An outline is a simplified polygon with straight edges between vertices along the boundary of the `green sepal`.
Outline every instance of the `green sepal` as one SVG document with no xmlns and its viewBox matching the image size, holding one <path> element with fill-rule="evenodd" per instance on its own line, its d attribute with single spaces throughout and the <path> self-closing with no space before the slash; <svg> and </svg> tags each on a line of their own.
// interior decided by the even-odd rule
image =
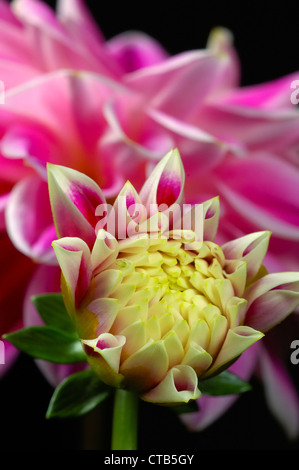
<svg viewBox="0 0 299 470">
<path fill-rule="evenodd" d="M 51 293 L 49 294 L 45 294 L 34 296 L 31 299 L 37 310 L 42 319 L 47 326 L 51 326 L 64 331 L 72 333 L 76 332 L 74 324 L 66 310 L 62 295 L 58 293 Z"/>
<path fill-rule="evenodd" d="M 103 384 L 91 369 L 88 369 L 83 371 L 72 374 L 61 382 L 56 388 L 50 401 L 46 415 L 47 418 L 67 418 L 78 417 L 88 413 L 109 396 L 111 390 L 107 385 Z"/>
<path fill-rule="evenodd" d="M 21 351 L 28 354 L 34 358 L 41 359 L 51 362 L 61 364 L 68 364 L 80 362 L 87 360 L 86 355 L 79 340 L 78 336 L 57 329 L 49 326 L 34 326 L 18 330 L 18 331 L 4 335 L 3 337 Z"/>
<path fill-rule="evenodd" d="M 173 411 L 177 413 L 178 414 L 185 414 L 198 412 L 199 410 L 198 404 L 196 400 L 191 400 L 187 403 L 181 404 L 182 405 L 177 405 L 172 407 Z"/>
<path fill-rule="evenodd" d="M 198 386 L 202 394 L 213 396 L 230 395 L 240 394 L 251 390 L 251 385 L 243 380 L 239 377 L 231 372 L 227 370 L 219 374 L 201 381 L 200 380 Z"/>
</svg>

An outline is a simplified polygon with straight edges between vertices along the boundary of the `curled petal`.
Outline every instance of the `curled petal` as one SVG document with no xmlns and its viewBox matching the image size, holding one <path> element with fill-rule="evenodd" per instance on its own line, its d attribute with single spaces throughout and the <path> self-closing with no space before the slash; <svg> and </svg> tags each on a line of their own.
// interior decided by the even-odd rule
<svg viewBox="0 0 299 470">
<path fill-rule="evenodd" d="M 118 243 L 114 236 L 104 230 L 98 230 L 97 237 L 95 242 L 91 253 L 91 257 L 92 267 L 94 274 L 103 270 L 106 269 L 113 264 L 117 257 L 119 252 L 119 248 Z"/>
<path fill-rule="evenodd" d="M 256 232 L 226 243 L 221 247 L 227 260 L 244 260 L 247 264 L 247 282 L 254 278 L 258 272 L 260 268 L 268 249 L 270 236 L 271 234 L 268 230 L 263 232 Z"/>
<path fill-rule="evenodd" d="M 121 351 L 126 341 L 125 337 L 121 336 L 114 336 L 109 333 L 103 333 L 96 338 L 91 340 L 82 340 L 82 344 L 87 355 L 89 364 L 102 381 L 111 386 L 118 387 L 124 378 L 119 372 L 119 367 Z"/>
<path fill-rule="evenodd" d="M 92 179 L 77 171 L 63 166 L 48 164 L 48 179 L 50 198 L 54 221 L 58 237 L 71 236 L 75 237 L 78 236 L 86 241 L 91 248 L 96 238 L 95 230 L 98 220 L 96 216 L 96 208 L 100 205 L 105 205 L 105 198 L 102 192 L 98 186 Z"/>
<path fill-rule="evenodd" d="M 204 240 L 208 240 L 213 241 L 215 238 L 217 233 L 220 213 L 220 204 L 219 197 L 215 197 L 203 203 L 204 222 L 204 226 L 203 231 Z"/>
<path fill-rule="evenodd" d="M 239 326 L 235 328 L 228 330 L 227 334 L 221 349 L 215 361 L 212 366 L 207 372 L 204 377 L 210 376 L 211 375 L 221 368 L 229 365 L 233 361 L 239 357 L 242 353 L 264 336 L 261 332 L 247 326 Z"/>
<path fill-rule="evenodd" d="M 285 272 L 283 273 L 271 273 L 263 277 L 247 289 L 245 296 L 248 301 L 248 310 L 246 316 L 246 323 L 252 327 L 257 328 L 262 331 L 266 331 L 278 324 L 299 305 L 299 272 Z"/>
<path fill-rule="evenodd" d="M 92 270 L 90 256 L 90 251 L 87 245 L 82 239 L 66 237 L 59 240 L 54 241 L 53 245 L 56 256 L 61 269 L 64 281 L 63 292 L 67 306 L 72 310 L 75 307 L 79 305 L 82 299 L 88 290 L 92 274 Z"/>
<path fill-rule="evenodd" d="M 185 403 L 198 398 L 201 394 L 197 387 L 198 383 L 197 376 L 193 368 L 187 365 L 178 365 L 169 370 L 169 371 L 163 380 L 154 388 L 140 397 L 144 400 L 155 403 L 159 403 L 175 405 L 181 403 Z"/>
</svg>

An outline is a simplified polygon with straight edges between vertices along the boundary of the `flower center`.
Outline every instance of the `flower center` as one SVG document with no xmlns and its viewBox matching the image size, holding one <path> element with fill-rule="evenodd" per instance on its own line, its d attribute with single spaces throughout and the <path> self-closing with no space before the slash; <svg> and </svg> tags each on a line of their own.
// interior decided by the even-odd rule
<svg viewBox="0 0 299 470">
<path fill-rule="evenodd" d="M 120 302 L 120 308 L 109 333 L 126 336 L 126 342 L 122 351 L 122 361 L 151 341 L 162 341 L 169 352 L 169 367 L 180 363 L 196 351 L 198 366 L 194 365 L 195 370 L 200 373 L 210 366 L 213 358 L 219 352 L 229 328 L 242 324 L 242 311 L 238 307 L 244 300 L 235 297 L 234 289 L 225 268 L 225 257 L 220 247 L 212 242 L 197 242 L 193 231 L 181 233 L 181 238 L 171 239 L 146 238 L 133 241 L 127 240 L 119 244 L 120 250 L 115 266 L 122 272 L 122 283 L 111 296 L 117 297 Z"/>
</svg>

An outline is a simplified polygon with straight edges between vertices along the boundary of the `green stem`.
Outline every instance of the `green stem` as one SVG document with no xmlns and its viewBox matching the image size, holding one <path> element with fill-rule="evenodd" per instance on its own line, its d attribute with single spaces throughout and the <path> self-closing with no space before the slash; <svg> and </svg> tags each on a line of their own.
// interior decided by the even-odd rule
<svg viewBox="0 0 299 470">
<path fill-rule="evenodd" d="M 112 443 L 112 450 L 137 450 L 138 410 L 138 404 L 139 400 L 138 395 L 130 391 L 121 389 L 117 389 L 115 393 L 113 414 Z"/>
</svg>

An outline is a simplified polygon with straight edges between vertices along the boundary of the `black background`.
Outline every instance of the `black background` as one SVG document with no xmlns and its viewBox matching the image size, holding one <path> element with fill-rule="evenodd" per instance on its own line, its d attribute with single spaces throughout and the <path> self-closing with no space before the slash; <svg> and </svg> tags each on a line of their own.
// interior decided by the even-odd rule
<svg viewBox="0 0 299 470">
<path fill-rule="evenodd" d="M 210 30 L 215 26 L 225 26 L 233 32 L 242 67 L 242 86 L 274 79 L 298 70 L 299 35 L 298 28 L 299 9 L 295 2 L 255 2 L 197 1 L 161 2 L 86 2 L 107 39 L 126 30 L 141 30 L 156 38 L 172 54 L 191 49 L 204 48 Z M 71 420 L 46 420 L 44 416 L 53 390 L 41 374 L 31 358 L 22 354 L 0 384 L 0 416 L 1 430 L 0 449 L 51 450 L 109 449 L 110 437 L 111 408 L 112 404 L 109 400 L 89 417 Z M 174 414 L 168 409 L 143 403 L 140 409 L 139 448 L 154 451 L 170 450 L 174 452 L 191 450 L 200 452 L 206 450 L 299 450 L 299 441 L 290 442 L 265 406 L 262 387 L 259 383 L 254 383 L 253 391 L 243 395 L 223 417 L 202 433 L 189 433 Z M 290 365 L 290 370 L 298 384 L 299 366 Z"/>
</svg>

